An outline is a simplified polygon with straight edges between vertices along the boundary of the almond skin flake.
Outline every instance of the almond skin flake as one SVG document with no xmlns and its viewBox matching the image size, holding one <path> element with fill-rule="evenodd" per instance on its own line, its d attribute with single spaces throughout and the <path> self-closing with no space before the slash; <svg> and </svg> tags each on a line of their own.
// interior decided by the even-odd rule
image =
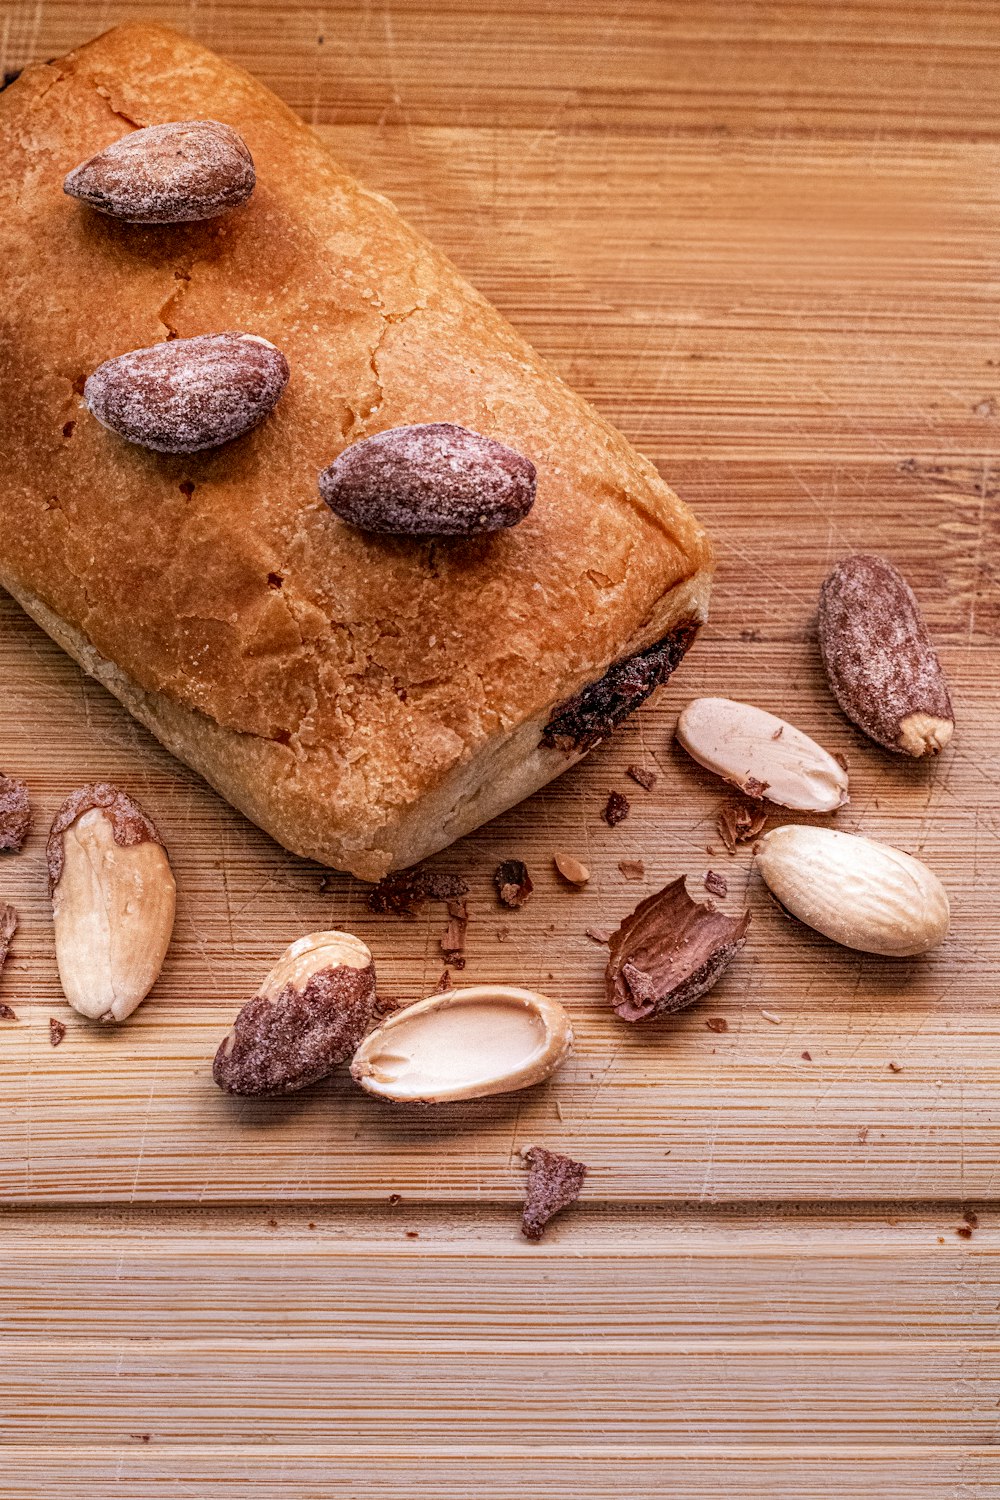
<svg viewBox="0 0 1000 1500">
<path fill-rule="evenodd" d="M 679 1011 L 712 988 L 744 944 L 750 919 L 749 911 L 734 919 L 710 905 L 691 900 L 682 877 L 642 901 L 611 937 L 606 982 L 607 1001 L 621 1019 L 632 1022 Z"/>
</svg>

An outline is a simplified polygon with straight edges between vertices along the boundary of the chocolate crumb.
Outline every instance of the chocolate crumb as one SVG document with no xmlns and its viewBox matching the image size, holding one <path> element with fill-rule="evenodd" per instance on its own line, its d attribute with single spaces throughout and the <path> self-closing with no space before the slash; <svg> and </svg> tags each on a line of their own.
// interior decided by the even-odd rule
<svg viewBox="0 0 1000 1500">
<path fill-rule="evenodd" d="M 452 977 L 449 970 L 445 968 L 440 976 L 437 987 L 437 993 L 445 993 L 451 990 L 452 986 Z"/>
<path fill-rule="evenodd" d="M 368 907 L 375 914 L 412 916 L 429 901 L 441 900 L 446 901 L 456 900 L 468 894 L 469 886 L 460 876 L 414 868 L 390 873 L 368 894 Z"/>
<path fill-rule="evenodd" d="M 585 935 L 597 944 L 606 946 L 610 939 L 611 931 L 589 927 L 585 931 Z"/>
<path fill-rule="evenodd" d="M 783 734 L 784 724 L 781 724 L 778 728 L 771 736 L 772 740 L 779 740 Z"/>
<path fill-rule="evenodd" d="M 639 882 L 645 878 L 645 866 L 642 860 L 621 860 L 618 865 L 619 870 L 628 881 Z"/>
<path fill-rule="evenodd" d="M 66 1026 L 61 1022 L 53 1018 L 49 1018 L 49 1037 L 51 1046 L 56 1047 L 60 1044 L 66 1033 Z"/>
<path fill-rule="evenodd" d="M 705 890 L 711 894 L 723 899 L 728 895 L 728 883 L 725 877 L 720 873 L 709 869 L 705 874 L 703 883 Z"/>
<path fill-rule="evenodd" d="M 547 1224 L 552 1217 L 579 1197 L 587 1171 L 586 1165 L 565 1155 L 534 1146 L 521 1154 L 529 1169 L 527 1195 L 522 1218 L 522 1231 L 529 1240 L 540 1241 Z"/>
<path fill-rule="evenodd" d="M 507 926 L 502 926 L 496 930 L 497 942 L 505 942 L 509 938 L 511 929 Z"/>
<path fill-rule="evenodd" d="M 468 925 L 468 906 L 465 899 L 447 901 L 448 921 L 445 931 L 440 940 L 441 949 L 447 964 L 459 970 L 465 969 L 466 960 L 464 956 L 466 932 Z"/>
<path fill-rule="evenodd" d="M 626 769 L 626 774 L 634 781 L 648 791 L 653 790 L 657 783 L 658 777 L 656 773 L 637 764 L 630 764 Z"/>
<path fill-rule="evenodd" d="M 609 827 L 615 827 L 625 820 L 630 811 L 630 804 L 627 798 L 620 792 L 613 790 L 608 795 L 606 804 L 601 815 Z"/>
<path fill-rule="evenodd" d="M 8 1005 L 4 1003 L 0 1003 L 0 1020 L 7 1021 L 15 1021 L 18 1019 L 14 1010 Z"/>
<path fill-rule="evenodd" d="M 694 902 L 687 892 L 683 876 L 642 901 L 611 936 L 609 961 L 606 972 L 606 997 L 619 1018 L 631 1022 L 680 1010 L 711 989 L 744 944 L 751 915 L 746 911 L 734 919 L 709 904 Z"/>
<path fill-rule="evenodd" d="M 888 1064 L 888 1069 L 894 1073 L 898 1073 L 902 1071 L 902 1066 L 894 1061 L 890 1060 Z"/>
<path fill-rule="evenodd" d="M 722 805 L 717 817 L 717 830 L 729 854 L 736 854 L 738 844 L 750 842 L 764 827 L 767 817 L 767 809 L 758 801 L 753 801 L 742 798 L 730 798 Z"/>
<path fill-rule="evenodd" d="M 414 1230 L 407 1230 L 404 1235 L 408 1238 L 415 1239 L 419 1238 L 419 1232 Z"/>
<path fill-rule="evenodd" d="M 963 1212 L 963 1218 L 965 1222 L 970 1228 L 974 1229 L 979 1226 L 979 1218 L 978 1214 L 971 1210 L 967 1210 Z"/>
<path fill-rule="evenodd" d="M 812 1061 L 811 1054 L 807 1051 L 803 1051 L 801 1054 L 802 1059 L 808 1061 Z"/>
<path fill-rule="evenodd" d="M 966 1224 L 956 1226 L 955 1234 L 965 1239 L 971 1239 L 973 1234 L 972 1228 Z"/>
<path fill-rule="evenodd" d="M 31 824 L 31 811 L 27 786 L 23 781 L 0 773 L 0 851 L 15 853 L 20 851 Z"/>
<path fill-rule="evenodd" d="M 763 782 L 752 776 L 747 776 L 744 783 L 744 789 L 748 797 L 754 800 L 759 800 L 763 798 L 768 788 L 768 783 Z"/>
<path fill-rule="evenodd" d="M 494 882 L 500 903 L 508 908 L 517 909 L 524 905 L 533 890 L 533 884 L 523 861 L 515 859 L 502 861 L 494 873 Z"/>
<path fill-rule="evenodd" d="M 393 1193 L 389 1195 L 388 1202 L 390 1206 L 397 1206 L 402 1200 L 402 1195 L 398 1193 Z"/>
<path fill-rule="evenodd" d="M 278 1221 L 275 1217 L 270 1217 L 267 1222 L 269 1227 L 273 1229 L 278 1229 Z"/>
<path fill-rule="evenodd" d="M 723 1033 L 728 1031 L 728 1022 L 726 1017 L 708 1017 L 705 1023 L 707 1028 L 711 1031 L 717 1033 Z"/>
<path fill-rule="evenodd" d="M 149 1443 L 151 1439 L 151 1434 L 147 1432 L 142 1433 L 130 1433 L 131 1437 L 144 1443 Z"/>
</svg>

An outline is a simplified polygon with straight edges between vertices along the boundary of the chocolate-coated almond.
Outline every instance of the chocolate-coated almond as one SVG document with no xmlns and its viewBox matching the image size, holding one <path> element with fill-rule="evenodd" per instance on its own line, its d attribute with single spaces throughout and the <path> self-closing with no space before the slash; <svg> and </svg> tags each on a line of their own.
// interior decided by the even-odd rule
<svg viewBox="0 0 1000 1500">
<path fill-rule="evenodd" d="M 163 224 L 197 221 L 218 217 L 249 199 L 255 187 L 255 174 L 252 156 L 244 141 L 233 128 L 213 120 L 171 122 L 139 129 L 115 142 L 68 173 L 63 190 L 103 214 L 134 224 Z"/>
<path fill-rule="evenodd" d="M 242 332 L 229 332 L 168 341 L 126 353 L 101 365 L 86 381 L 83 402 L 102 424 L 137 445 L 164 453 L 188 454 L 216 447 L 243 435 L 259 423 L 277 403 L 289 378 L 288 363 L 280 350 L 263 338 Z"/>
<path fill-rule="evenodd" d="M 471 536 L 511 527 L 525 519 L 535 499 L 536 471 L 530 460 L 501 443 L 452 423 L 433 423 L 390 429 L 350 445 L 319 478 L 321 497 L 339 517 L 364 531 L 414 536 Z"/>
</svg>

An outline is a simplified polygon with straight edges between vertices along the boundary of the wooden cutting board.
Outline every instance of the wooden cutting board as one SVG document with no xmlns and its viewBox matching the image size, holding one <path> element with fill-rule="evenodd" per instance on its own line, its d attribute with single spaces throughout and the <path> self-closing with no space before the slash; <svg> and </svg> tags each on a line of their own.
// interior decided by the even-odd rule
<svg viewBox="0 0 1000 1500">
<path fill-rule="evenodd" d="M 998 750 L 1000 21 L 991 3 L 717 4 L 696 0 L 459 0 L 318 6 L 44 3 L 0 6 L 4 67 L 55 55 L 127 15 L 171 20 L 264 77 L 366 182 L 393 197 L 584 393 L 652 458 L 713 532 L 719 561 L 710 625 L 668 691 L 581 767 L 433 862 L 471 883 L 466 982 L 498 980 L 546 989 L 573 1012 L 577 1054 L 549 1084 L 519 1096 L 428 1111 L 383 1109 L 340 1076 L 285 1102 L 232 1102 L 212 1087 L 209 1062 L 234 1013 L 289 939 L 319 926 L 349 927 L 374 949 L 384 992 L 408 1002 L 434 991 L 442 970 L 443 908 L 409 921 L 373 918 L 363 885 L 286 855 L 168 756 L 4 597 L 0 601 L 0 766 L 30 781 L 37 824 L 23 855 L 0 862 L 0 892 L 22 919 L 0 995 L 18 1014 L 0 1030 L 3 1362 L 0 1464 L 8 1497 L 440 1497 L 958 1495 L 997 1494 L 997 1093 L 1000 1082 L 1000 754 Z M 789 719 L 850 760 L 851 802 L 836 823 L 920 854 L 948 885 L 955 918 L 946 946 L 926 959 L 892 963 L 841 950 L 781 916 L 766 897 L 749 849 L 728 857 L 714 829 L 722 788 L 671 743 L 678 706 L 701 692 L 746 697 Z M 101 777 L 134 790 L 162 828 L 179 881 L 178 931 L 160 982 L 142 1010 L 115 1032 L 87 1026 L 60 999 L 43 871 L 44 830 L 68 790 Z M 835 558 L 857 548 L 889 552 L 916 586 L 955 691 L 955 744 L 933 766 L 902 764 L 864 741 L 837 712 L 819 670 L 813 622 L 818 584 Z M 706 1001 L 659 1025 L 629 1030 L 602 1003 L 603 952 L 584 932 L 614 925 L 645 894 L 682 873 L 696 894 L 709 868 L 727 876 L 727 910 L 753 909 L 748 948 Z M 589 1163 L 586 1199 L 531 1248 L 518 1235 L 522 1147 L 538 1141 Z M 490 877 L 500 858 L 526 860 L 536 892 L 519 913 L 497 907 Z M 574 893 L 552 871 L 557 848 L 590 865 L 591 883 Z M 599 816 L 611 788 L 629 795 L 631 816 L 613 830 Z M 625 776 L 631 762 L 658 773 L 648 793 Z M 68 1026 L 53 1050 L 48 1018 Z"/>
</svg>

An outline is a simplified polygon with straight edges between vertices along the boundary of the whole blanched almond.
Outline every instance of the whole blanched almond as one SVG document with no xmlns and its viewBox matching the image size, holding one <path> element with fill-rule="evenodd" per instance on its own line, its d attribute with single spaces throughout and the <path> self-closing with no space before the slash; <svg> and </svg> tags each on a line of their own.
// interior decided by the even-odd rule
<svg viewBox="0 0 1000 1500">
<path fill-rule="evenodd" d="M 919 955 L 938 945 L 947 933 L 950 915 L 948 897 L 941 883 L 927 866 L 899 849 L 839 831 L 803 825 L 788 825 L 768 832 L 759 843 L 758 866 L 765 881 L 780 903 L 794 916 L 843 946 L 894 958 Z"/>
<path fill-rule="evenodd" d="M 212 1072 L 218 1086 L 231 1094 L 265 1096 L 286 1094 L 311 1084 L 351 1057 L 369 1025 L 376 1007 L 375 966 L 368 946 L 350 933 L 321 930 L 292 942 L 266 977 L 256 996 L 244 1005 L 216 1054 Z"/>
<path fill-rule="evenodd" d="M 71 171 L 64 181 L 64 191 L 107 216 L 135 224 L 165 224 L 213 219 L 248 200 L 255 187 L 255 171 L 251 153 L 238 133 L 229 126 L 213 120 L 177 121 L 141 128 L 115 142 Z"/>
<path fill-rule="evenodd" d="M 340 518 L 365 531 L 414 536 L 470 536 L 512 527 L 524 519 L 535 501 L 536 471 L 531 461 L 505 445 L 455 424 L 433 423 L 390 429 L 350 445 L 318 478 L 322 498 Z"/>
<path fill-rule="evenodd" d="M 839 563 L 825 579 L 820 592 L 818 631 L 823 662 L 832 691 L 845 714 L 875 742 L 898 753 L 919 757 L 936 754 L 949 743 L 955 726 L 949 690 L 914 593 L 898 569 L 884 557 L 857 554 Z"/>
<path fill-rule="evenodd" d="M 84 786 L 66 800 L 53 822 L 47 846 L 50 891 L 52 898 L 57 966 L 66 999 L 82 1015 L 105 1022 L 125 1020 L 146 997 L 160 971 L 174 927 L 175 883 L 166 853 L 153 823 L 133 799 L 109 783 Z"/>
<path fill-rule="evenodd" d="M 240 437 L 257 425 L 276 405 L 290 376 L 286 356 L 265 338 L 241 332 L 226 332 L 168 341 L 127 353 L 105 362 L 85 381 L 84 403 L 99 422 L 132 443 L 161 453 L 188 454 L 215 447 Z"/>
<path fill-rule="evenodd" d="M 750 796 L 798 810 L 829 812 L 848 802 L 848 776 L 842 765 L 817 743 L 789 723 L 753 705 L 720 697 L 706 697 L 693 700 L 681 713 L 675 732 L 680 745 L 699 763 Z"/>
<path fill-rule="evenodd" d="M 390 1101 L 433 1103 L 485 1097 L 526 1087 L 546 1079 L 568 1056 L 574 1039 L 568 1016 L 562 1005 L 536 992 L 499 985 L 482 985 L 441 993 L 393 1014 L 363 1041 L 352 1062 L 352 1076 L 365 1090 Z"/>
</svg>

